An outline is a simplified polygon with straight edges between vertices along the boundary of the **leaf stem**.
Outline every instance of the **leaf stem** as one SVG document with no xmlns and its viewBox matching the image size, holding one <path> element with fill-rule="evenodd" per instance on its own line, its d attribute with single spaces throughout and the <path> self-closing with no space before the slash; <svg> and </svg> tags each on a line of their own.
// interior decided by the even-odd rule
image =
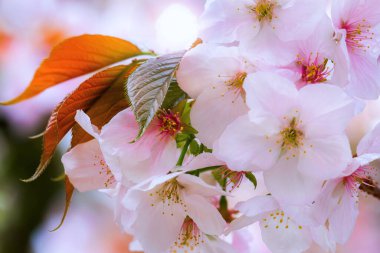
<svg viewBox="0 0 380 253">
<path fill-rule="evenodd" d="M 182 150 L 179 158 L 177 162 L 176 166 L 182 166 L 184 159 L 184 158 L 189 147 L 191 142 L 194 138 L 194 136 L 190 136 L 187 140 Z"/>
</svg>

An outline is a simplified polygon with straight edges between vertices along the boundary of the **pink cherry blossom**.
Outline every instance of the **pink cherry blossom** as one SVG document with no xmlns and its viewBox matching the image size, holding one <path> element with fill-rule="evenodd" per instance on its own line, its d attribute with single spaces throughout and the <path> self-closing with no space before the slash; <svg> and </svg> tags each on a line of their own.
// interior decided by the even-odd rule
<svg viewBox="0 0 380 253">
<path fill-rule="evenodd" d="M 220 46 L 216 47 L 208 44 L 201 44 L 187 53 L 182 60 L 177 73 L 177 79 L 181 88 L 196 100 L 192 108 L 191 115 L 191 123 L 199 132 L 197 136 L 206 146 L 212 148 L 213 144 L 219 137 L 227 125 L 240 116 L 246 113 L 248 109 L 244 102 L 245 98 L 245 92 L 243 88 L 244 80 L 248 73 L 253 72 L 253 67 L 244 60 L 240 55 L 236 47 L 226 47 Z"/>
<path fill-rule="evenodd" d="M 264 171 L 264 177 L 267 188 L 275 196 L 283 201 L 296 203 L 311 201 L 319 193 L 323 180 L 340 176 L 352 157 L 348 140 L 344 132 L 349 119 L 354 115 L 355 103 L 340 88 L 326 84 L 307 86 L 298 91 L 293 83 L 287 79 L 268 72 L 258 72 L 247 77 L 244 87 L 247 93 L 247 103 L 250 109 L 249 115 L 241 116 L 228 126 L 217 143 L 214 147 L 214 152 L 217 158 L 225 162 L 230 169 L 237 170 Z"/>
<path fill-rule="evenodd" d="M 332 240 L 342 244 L 347 242 L 354 228 L 359 211 L 358 207 L 359 197 L 359 188 L 361 184 L 366 184 L 373 183 L 374 168 L 368 164 L 369 163 L 380 158 L 380 123 L 371 131 L 365 135 L 359 143 L 357 149 L 357 155 L 346 169 L 344 172 L 344 176 L 338 179 L 328 181 L 315 205 L 315 209 L 316 217 L 319 217 L 321 223 L 326 222 L 329 224 L 329 233 Z"/>
<path fill-rule="evenodd" d="M 235 208 L 241 212 L 242 216 L 232 222 L 228 231 L 232 231 L 249 225 L 256 222 L 259 222 L 261 230 L 262 239 L 271 251 L 277 253 L 286 253 L 290 252 L 299 253 L 303 252 L 309 248 L 313 240 L 314 228 L 308 223 L 303 223 L 298 220 L 296 215 L 293 215 L 284 210 L 271 195 L 254 197 L 244 202 L 239 202 Z"/>
<path fill-rule="evenodd" d="M 147 253 L 164 252 L 168 251 L 173 252 L 186 249 L 197 248 L 204 243 L 206 235 L 215 236 L 222 234 L 226 224 L 222 217 L 214 205 L 209 201 L 212 196 L 224 194 L 221 190 L 204 182 L 198 177 L 180 172 L 176 172 L 149 180 L 141 183 L 128 191 L 124 199 L 124 205 L 126 208 L 134 211 L 134 216 L 130 225 L 130 229 L 143 248 Z"/>
<path fill-rule="evenodd" d="M 139 129 L 133 113 L 129 108 L 117 114 L 110 122 L 103 127 L 99 139 L 102 152 L 108 165 L 112 168 L 121 172 L 122 182 L 129 181 L 138 183 L 154 175 L 165 175 L 176 164 L 180 151 L 177 147 L 174 135 L 180 128 L 177 116 L 170 114 L 170 112 L 163 112 L 156 117 L 144 135 L 137 142 L 131 143 L 136 137 Z M 172 127 L 175 125 L 175 129 Z"/>
<path fill-rule="evenodd" d="M 377 99 L 380 93 L 380 69 L 377 60 L 379 56 L 380 52 L 379 40 L 380 36 L 379 30 L 380 18 L 380 9 L 377 8 L 378 0 L 366 0 L 362 1 L 350 0 L 346 1 L 333 1 L 332 8 L 332 19 L 337 31 L 337 41 L 340 42 L 342 54 L 349 65 L 351 78 L 347 88 L 348 92 L 360 98 L 369 99 Z"/>
<path fill-rule="evenodd" d="M 324 13 L 325 1 L 295 0 L 283 0 L 279 1 L 269 0 L 219 0 L 217 1 L 209 1 L 204 14 L 201 18 L 201 28 L 200 37 L 207 42 L 228 43 L 239 41 L 243 49 L 247 54 L 258 55 L 269 61 L 284 56 L 289 57 L 290 56 L 286 50 L 281 50 L 280 45 L 284 42 L 299 39 L 306 39 L 313 31 Z"/>
<path fill-rule="evenodd" d="M 314 33 L 304 40 L 298 40 L 288 43 L 288 47 L 284 49 L 293 53 L 293 60 L 288 64 L 282 66 L 278 65 L 276 61 L 273 64 L 276 72 L 287 77 L 296 83 L 298 89 L 309 84 L 328 83 L 343 86 L 347 85 L 349 73 L 346 60 L 342 60 L 338 46 L 333 38 L 334 36 L 334 29 L 331 20 L 326 16 L 324 16 L 319 23 L 319 24 Z"/>
<path fill-rule="evenodd" d="M 91 190 L 113 188 L 116 184 L 116 180 L 112 172 L 106 162 L 100 148 L 98 140 L 99 134 L 99 130 L 91 124 L 89 117 L 82 111 L 77 111 L 75 119 L 81 126 L 87 132 L 95 138 L 92 140 L 76 146 L 62 156 L 62 162 L 64 166 L 66 174 L 69 178 L 74 187 L 80 191 L 87 191 Z"/>
</svg>

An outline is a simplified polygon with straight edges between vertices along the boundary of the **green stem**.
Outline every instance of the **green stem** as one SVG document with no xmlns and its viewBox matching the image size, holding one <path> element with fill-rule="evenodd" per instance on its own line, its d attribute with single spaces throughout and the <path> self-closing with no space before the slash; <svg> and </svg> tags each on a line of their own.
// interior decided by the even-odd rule
<svg viewBox="0 0 380 253">
<path fill-rule="evenodd" d="M 223 166 L 224 165 L 219 165 L 217 166 L 213 166 L 201 168 L 196 170 L 187 172 L 187 174 L 198 176 L 202 173 L 209 171 L 211 171 L 219 168 Z"/>
<path fill-rule="evenodd" d="M 176 165 L 178 166 L 182 166 L 185 156 L 191 142 L 194 138 L 193 136 L 192 136 L 188 138 L 183 148 L 179 158 Z"/>
</svg>

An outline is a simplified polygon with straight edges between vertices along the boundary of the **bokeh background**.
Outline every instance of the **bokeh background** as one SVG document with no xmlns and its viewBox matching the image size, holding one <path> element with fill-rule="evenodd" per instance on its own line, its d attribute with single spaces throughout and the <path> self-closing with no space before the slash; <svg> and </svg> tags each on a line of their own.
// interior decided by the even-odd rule
<svg viewBox="0 0 380 253">
<path fill-rule="evenodd" d="M 84 194 L 75 193 L 72 204 L 65 223 L 57 232 L 48 232 L 59 223 L 64 205 L 64 185 L 59 179 L 63 172 L 60 156 L 68 147 L 68 140 L 64 141 L 48 169 L 36 182 L 24 183 L 19 180 L 31 176 L 38 163 L 41 149 L 41 139 L 28 138 L 42 132 L 46 124 L 48 116 L 59 101 L 79 84 L 83 77 L 60 85 L 45 92 L 32 100 L 8 107 L 0 107 L 0 253 L 128 253 L 129 236 L 121 234 L 113 221 L 112 205 L 109 199 L 101 194 L 92 193 Z M 52 47 L 65 38 L 85 33 L 113 35 L 132 41 L 141 47 L 163 53 L 189 47 L 197 36 L 197 20 L 202 12 L 205 0 L 0 0 L 0 100 L 7 100 L 18 94 L 27 86 L 40 62 L 48 55 Z M 362 252 L 377 253 L 380 247 L 380 201 L 364 195 L 359 219 L 353 235 L 349 243 L 339 248 L 339 252 L 350 253 Z M 370 103 L 365 112 L 354 121 L 349 129 L 349 133 L 353 140 L 357 140 L 380 119 L 380 102 L 375 101 Z M 254 233 L 256 240 L 260 240 L 258 233 Z M 317 248 L 309 252 L 321 252 Z"/>
</svg>

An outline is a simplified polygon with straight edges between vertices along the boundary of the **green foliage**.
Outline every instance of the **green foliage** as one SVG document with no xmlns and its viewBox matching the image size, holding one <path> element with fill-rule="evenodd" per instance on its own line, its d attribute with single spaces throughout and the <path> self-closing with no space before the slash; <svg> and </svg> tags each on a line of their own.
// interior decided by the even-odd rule
<svg viewBox="0 0 380 253">
<path fill-rule="evenodd" d="M 248 180 L 254 185 L 255 189 L 257 188 L 257 180 L 253 173 L 251 172 L 246 172 L 245 175 Z"/>
</svg>

